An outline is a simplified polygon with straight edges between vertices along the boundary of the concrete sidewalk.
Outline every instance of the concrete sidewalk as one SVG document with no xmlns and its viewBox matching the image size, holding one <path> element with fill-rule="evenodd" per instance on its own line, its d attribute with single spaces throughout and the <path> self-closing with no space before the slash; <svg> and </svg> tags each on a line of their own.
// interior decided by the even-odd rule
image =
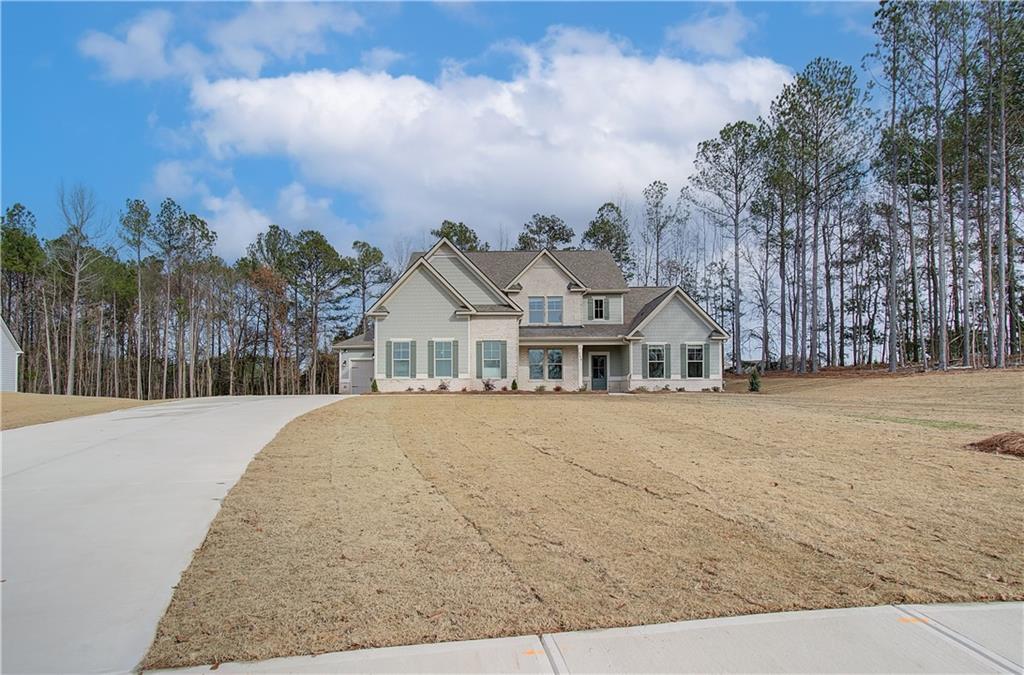
<svg viewBox="0 0 1024 675">
<path fill-rule="evenodd" d="M 2 525 L 2 669 L 4 673 L 63 672 L 126 672 L 134 668 L 147 650 L 180 576 L 203 540 L 224 496 L 239 478 L 254 455 L 294 417 L 342 398 L 337 396 L 294 396 L 290 397 L 225 397 L 182 400 L 3 431 Z"/>
<path fill-rule="evenodd" d="M 779 613 L 693 621 L 646 626 L 377 649 L 275 659 L 261 662 L 220 664 L 217 672 L 236 673 L 477 673 L 764 672 L 955 673 L 1024 672 L 1024 602 L 949 605 L 905 605 Z M 157 672 L 172 673 L 209 673 L 210 666 Z"/>
</svg>

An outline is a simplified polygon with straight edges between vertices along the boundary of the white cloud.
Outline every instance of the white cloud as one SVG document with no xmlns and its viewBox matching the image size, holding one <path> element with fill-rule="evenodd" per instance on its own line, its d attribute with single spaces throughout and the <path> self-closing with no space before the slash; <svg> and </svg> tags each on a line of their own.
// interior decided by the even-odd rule
<svg viewBox="0 0 1024 675">
<path fill-rule="evenodd" d="M 322 53 L 325 49 L 325 34 L 330 33 L 350 34 L 362 25 L 362 19 L 356 12 L 340 4 L 312 4 L 293 2 L 259 2 L 251 5 L 230 20 L 213 28 L 209 34 L 209 41 L 217 49 L 221 62 L 227 67 L 251 76 L 257 76 L 270 56 L 283 60 L 301 59 L 308 54 Z"/>
<path fill-rule="evenodd" d="M 193 168 L 183 161 L 179 160 L 169 160 L 158 163 L 155 167 L 149 191 L 160 198 L 169 197 L 179 201 L 198 193 L 206 194 L 208 191 L 205 185 L 194 177 Z"/>
<path fill-rule="evenodd" d="M 252 206 L 237 188 L 233 188 L 224 196 L 207 195 L 202 201 L 202 206 L 206 210 L 208 223 L 218 236 L 215 249 L 218 254 L 230 261 L 243 254 L 249 243 L 253 242 L 258 234 L 266 229 L 272 222 L 271 218 L 260 210 Z"/>
<path fill-rule="evenodd" d="M 366 51 L 361 54 L 361 63 L 364 70 L 371 71 L 387 71 L 391 65 L 404 59 L 406 55 L 386 47 L 376 47 Z"/>
<path fill-rule="evenodd" d="M 556 212 L 580 229 L 602 202 L 624 190 L 634 193 L 656 177 L 678 184 L 691 172 L 696 143 L 715 134 L 725 123 L 766 113 L 772 98 L 792 75 L 787 68 L 768 59 L 747 58 L 698 64 L 663 55 L 652 59 L 635 54 L 608 36 L 560 27 L 537 45 L 519 45 L 522 68 L 510 80 L 464 74 L 453 68 L 435 82 L 383 73 L 315 71 L 254 80 L 231 79 L 195 83 L 191 100 L 199 116 L 196 125 L 213 157 L 258 156 L 283 157 L 296 162 L 307 178 L 321 185 L 358 194 L 375 216 L 382 238 L 435 225 L 443 218 L 463 219 L 491 237 L 500 223 L 516 228 L 534 212 Z"/>
<path fill-rule="evenodd" d="M 741 43 L 755 27 L 754 23 L 749 19 L 733 4 L 724 5 L 724 12 L 712 14 L 707 10 L 693 20 L 668 28 L 666 32 L 666 40 L 673 45 L 702 55 L 714 57 L 729 57 L 739 55 Z"/>
<path fill-rule="evenodd" d="M 145 11 L 118 32 L 122 37 L 96 31 L 87 32 L 79 42 L 80 53 L 98 61 L 110 79 L 151 81 L 170 77 L 193 78 L 229 73 L 241 73 L 250 77 L 258 76 L 269 60 L 300 61 L 307 55 L 321 53 L 326 50 L 326 36 L 333 33 L 350 34 L 362 25 L 362 19 L 354 10 L 340 4 L 314 4 L 295 2 L 260 2 L 251 4 L 228 20 L 210 26 L 206 36 L 210 47 L 204 50 L 189 42 L 173 43 L 171 36 L 174 24 L 174 16 L 166 10 Z"/>
</svg>

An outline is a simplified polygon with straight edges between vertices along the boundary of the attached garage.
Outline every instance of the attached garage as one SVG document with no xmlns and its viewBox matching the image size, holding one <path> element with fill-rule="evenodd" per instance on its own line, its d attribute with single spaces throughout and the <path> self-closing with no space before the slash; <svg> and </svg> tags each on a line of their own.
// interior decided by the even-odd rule
<svg viewBox="0 0 1024 675">
<path fill-rule="evenodd" d="M 339 394 L 359 394 L 371 392 L 374 368 L 374 349 L 372 337 L 364 332 L 348 339 L 336 342 L 332 347 L 338 351 L 339 379 Z"/>
<path fill-rule="evenodd" d="M 18 368 L 20 356 L 23 352 L 4 320 L 0 316 L 0 391 L 18 391 Z"/>
</svg>

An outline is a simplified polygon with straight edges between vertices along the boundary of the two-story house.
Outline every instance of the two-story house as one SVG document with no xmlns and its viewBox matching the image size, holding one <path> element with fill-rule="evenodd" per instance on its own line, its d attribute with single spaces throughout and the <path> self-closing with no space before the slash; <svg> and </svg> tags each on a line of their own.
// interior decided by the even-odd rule
<svg viewBox="0 0 1024 675">
<path fill-rule="evenodd" d="M 414 254 L 407 269 L 368 311 L 369 330 L 333 345 L 338 351 L 341 393 L 365 393 L 375 379 L 380 391 L 435 390 L 444 381 L 451 391 L 482 389 L 488 379 L 496 388 L 511 387 L 514 379 L 521 390 L 560 387 L 565 390 L 626 391 L 637 388 L 700 391 L 722 386 L 722 347 L 728 337 L 724 329 L 679 287 L 630 287 L 608 251 L 495 251 L 463 252 L 443 238 L 426 252 Z"/>
</svg>

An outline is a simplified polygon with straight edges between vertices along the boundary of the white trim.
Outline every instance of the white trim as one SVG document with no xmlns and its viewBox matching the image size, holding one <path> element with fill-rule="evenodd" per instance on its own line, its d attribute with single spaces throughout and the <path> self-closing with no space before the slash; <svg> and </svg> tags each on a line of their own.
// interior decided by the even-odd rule
<svg viewBox="0 0 1024 675">
<path fill-rule="evenodd" d="M 689 306 L 709 325 L 715 330 L 719 331 L 724 336 L 716 339 L 728 340 L 729 336 L 728 332 L 723 328 L 697 303 L 680 287 L 677 285 L 667 293 L 661 302 L 634 328 L 630 331 L 629 336 L 640 330 L 648 324 L 668 303 L 672 298 L 678 296 Z"/>
<path fill-rule="evenodd" d="M 612 379 L 609 374 L 610 362 L 610 352 L 592 351 L 588 353 L 590 357 L 588 367 L 588 371 L 591 388 L 593 388 L 593 356 L 598 355 L 602 355 L 606 357 L 605 368 L 606 373 L 605 378 L 605 391 L 608 391 L 608 384 Z"/>
<path fill-rule="evenodd" d="M 508 291 L 511 286 L 515 285 L 518 281 L 541 257 L 545 255 L 550 258 L 561 271 L 567 275 L 569 279 L 579 286 L 581 290 L 585 290 L 587 286 L 570 271 L 547 249 L 542 249 L 506 286 L 504 290 Z"/>
<path fill-rule="evenodd" d="M 404 380 L 409 379 L 417 379 L 417 373 L 413 372 L 413 350 L 412 343 L 416 342 L 411 338 L 390 338 L 386 341 L 392 344 L 391 357 L 391 367 L 392 373 L 390 379 Z M 407 376 L 400 376 L 396 375 L 394 346 L 396 342 L 402 342 L 410 344 L 410 355 L 408 359 L 403 359 L 409 361 L 409 370 L 410 374 Z M 387 377 L 386 370 L 385 377 Z"/>
<path fill-rule="evenodd" d="M 670 347 L 669 343 L 663 342 L 645 342 L 644 344 L 648 349 L 648 359 L 643 363 L 644 371 L 644 379 L 657 380 L 666 380 L 671 379 L 670 364 L 667 357 L 667 354 Z M 662 363 L 664 367 L 663 370 L 668 372 L 661 377 L 650 376 L 650 354 L 649 350 L 651 346 L 664 348 Z M 641 347 L 641 357 L 643 351 L 643 347 Z"/>
<path fill-rule="evenodd" d="M 594 308 L 594 317 L 587 321 L 606 323 L 609 321 L 608 300 L 607 296 L 602 295 L 598 296 L 592 296 L 588 295 L 587 297 L 591 299 L 595 303 Z M 598 318 L 596 315 L 596 301 L 598 300 L 602 301 L 602 317 Z"/>
<path fill-rule="evenodd" d="M 24 354 L 24 352 L 6 323 L 2 316 L 0 316 L 0 327 L 5 335 L 15 347 L 15 353 L 20 354 Z"/>
<path fill-rule="evenodd" d="M 476 313 L 475 306 L 467 299 L 438 271 L 428 262 L 424 255 L 416 260 L 374 304 L 367 312 L 368 315 L 379 314 L 384 304 L 411 276 L 413 272 L 422 265 L 437 278 L 453 296 L 469 310 L 467 313 Z"/>
<path fill-rule="evenodd" d="M 427 252 L 423 254 L 424 259 L 435 254 L 442 244 L 446 244 L 457 254 L 458 258 L 467 264 L 470 268 L 490 289 L 496 293 L 499 298 L 505 298 L 511 303 L 512 307 L 520 313 L 522 312 L 522 308 L 516 303 L 485 274 L 478 266 L 446 237 L 441 237 Z"/>
<path fill-rule="evenodd" d="M 683 368 L 681 372 L 682 379 L 708 379 L 708 374 L 704 370 L 704 352 L 707 347 L 705 343 L 692 343 L 686 342 L 682 343 L 687 351 L 687 353 L 682 355 L 682 364 Z M 688 376 L 688 365 L 690 361 L 688 356 L 688 351 L 690 347 L 700 347 L 702 351 L 701 360 L 700 358 L 702 376 L 699 378 Z M 710 359 L 710 354 L 707 355 Z"/>
<path fill-rule="evenodd" d="M 429 356 L 431 362 L 434 379 L 450 379 L 458 377 L 454 367 L 455 357 L 455 352 L 454 343 L 457 339 L 449 337 L 437 338 L 428 338 L 428 343 L 432 342 L 434 347 L 433 351 Z M 448 359 L 452 364 L 452 374 L 448 376 L 442 376 L 438 374 L 436 355 L 436 347 L 439 342 L 446 342 L 450 344 L 452 356 Z"/>
</svg>

